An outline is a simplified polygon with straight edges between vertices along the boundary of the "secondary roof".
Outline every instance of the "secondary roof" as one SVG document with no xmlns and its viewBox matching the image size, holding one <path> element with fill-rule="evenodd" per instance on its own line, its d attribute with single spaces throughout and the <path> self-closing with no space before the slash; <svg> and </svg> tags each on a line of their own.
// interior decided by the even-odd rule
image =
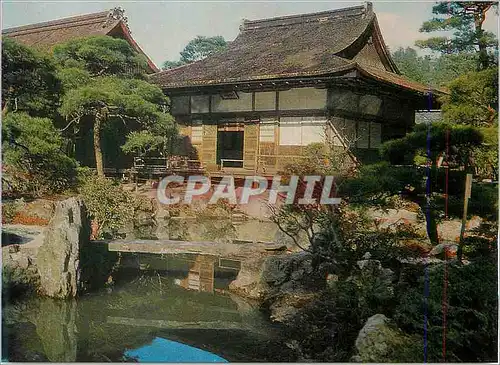
<svg viewBox="0 0 500 365">
<path fill-rule="evenodd" d="M 139 53 L 145 56 L 151 73 L 159 71 L 157 67 L 145 53 L 132 37 L 131 32 L 127 24 L 127 19 L 124 15 L 124 10 L 120 8 L 116 8 L 106 11 L 71 17 L 40 23 L 33 24 L 2 30 L 2 35 L 6 36 L 30 47 L 46 51 L 50 50 L 53 46 L 76 38 L 99 35 L 107 35 L 124 39 Z"/>
</svg>

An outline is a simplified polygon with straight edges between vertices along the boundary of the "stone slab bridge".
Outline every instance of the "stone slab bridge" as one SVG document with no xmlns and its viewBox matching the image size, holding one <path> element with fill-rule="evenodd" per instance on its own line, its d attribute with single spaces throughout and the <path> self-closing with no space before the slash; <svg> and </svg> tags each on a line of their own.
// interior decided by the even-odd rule
<svg viewBox="0 0 500 365">
<path fill-rule="evenodd" d="M 242 243 L 234 243 L 230 244 L 205 241 L 188 241 L 166 240 L 152 240 L 130 239 L 119 239 L 115 240 L 101 240 L 91 241 L 95 244 L 103 244 L 107 245 L 109 251 L 114 252 L 142 253 L 153 254 L 191 254 L 217 256 L 229 259 L 238 260 L 244 260 L 254 256 L 267 255 L 286 250 L 286 246 L 268 242 L 261 242 L 239 241 Z"/>
</svg>

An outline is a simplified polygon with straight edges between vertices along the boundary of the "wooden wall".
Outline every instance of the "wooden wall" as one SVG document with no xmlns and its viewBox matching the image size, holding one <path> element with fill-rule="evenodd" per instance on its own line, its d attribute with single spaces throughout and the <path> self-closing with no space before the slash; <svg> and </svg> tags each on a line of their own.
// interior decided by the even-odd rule
<svg viewBox="0 0 500 365">
<path fill-rule="evenodd" d="M 219 95 L 200 95 L 182 96 L 174 103 L 172 110 L 184 114 L 175 117 L 184 121 L 180 131 L 188 136 L 192 137 L 194 124 L 203 125 L 199 140 L 193 139 L 192 144 L 207 171 L 215 171 L 219 169 L 217 165 L 217 125 L 225 123 L 244 123 L 244 137 L 243 170 L 261 173 L 276 173 L 293 160 L 301 159 L 306 144 L 319 138 L 313 136 L 318 127 L 313 125 L 329 120 L 343 136 L 354 142 L 350 147 L 376 154 L 380 143 L 392 138 L 400 137 L 409 131 L 414 123 L 414 108 L 409 100 L 397 97 L 398 95 L 338 86 L 326 88 L 307 87 L 276 91 L 238 92 L 238 99 L 224 99 Z M 300 133 L 305 133 L 307 137 L 295 138 L 293 123 L 300 125 Z M 333 137 L 334 132 L 327 128 L 324 137 Z M 280 128 L 280 123 L 284 129 L 286 123 L 290 123 L 291 129 L 287 130 Z M 341 148 L 343 144 L 334 139 L 334 144 Z M 284 135 L 280 139 L 280 129 Z M 261 134 L 260 125 L 264 126 Z"/>
</svg>

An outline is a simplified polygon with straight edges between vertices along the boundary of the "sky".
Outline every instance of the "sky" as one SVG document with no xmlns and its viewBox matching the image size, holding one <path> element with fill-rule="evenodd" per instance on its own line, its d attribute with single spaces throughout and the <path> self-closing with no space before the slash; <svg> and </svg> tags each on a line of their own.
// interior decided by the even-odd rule
<svg viewBox="0 0 500 365">
<path fill-rule="evenodd" d="M 351 1 L 253 1 L 249 0 L 225 1 L 221 0 L 213 1 L 64 1 L 10 1 L 2 0 L 2 29 L 17 26 L 53 20 L 65 17 L 107 10 L 118 6 L 124 8 L 133 37 L 145 52 L 160 67 L 165 60 L 179 60 L 179 53 L 190 40 L 199 35 L 208 36 L 222 35 L 226 40 L 233 40 L 238 34 L 242 19 L 251 20 L 279 16 L 301 14 L 359 5 L 363 2 Z M 373 0 L 373 5 L 385 42 L 392 51 L 400 47 L 413 46 L 416 39 L 424 39 L 428 36 L 418 31 L 422 23 L 432 16 L 433 1 L 424 2 L 382 1 Z M 498 15 L 493 9 L 488 12 L 484 28 L 498 35 Z"/>
</svg>

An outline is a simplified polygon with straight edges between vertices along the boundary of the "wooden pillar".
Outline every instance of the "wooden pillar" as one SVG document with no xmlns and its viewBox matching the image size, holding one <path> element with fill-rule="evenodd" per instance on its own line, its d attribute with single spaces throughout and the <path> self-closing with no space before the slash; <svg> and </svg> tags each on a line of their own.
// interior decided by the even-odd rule
<svg viewBox="0 0 500 365">
<path fill-rule="evenodd" d="M 217 164 L 216 160 L 217 156 L 217 124 L 203 124 L 202 150 L 202 161 L 207 170 L 212 171 L 217 169 Z"/>
<path fill-rule="evenodd" d="M 252 122 L 245 124 L 244 135 L 244 146 L 243 161 L 244 159 L 243 168 L 251 170 L 255 170 L 257 166 L 256 162 L 258 150 L 259 132 L 259 127 L 258 123 Z"/>
</svg>

